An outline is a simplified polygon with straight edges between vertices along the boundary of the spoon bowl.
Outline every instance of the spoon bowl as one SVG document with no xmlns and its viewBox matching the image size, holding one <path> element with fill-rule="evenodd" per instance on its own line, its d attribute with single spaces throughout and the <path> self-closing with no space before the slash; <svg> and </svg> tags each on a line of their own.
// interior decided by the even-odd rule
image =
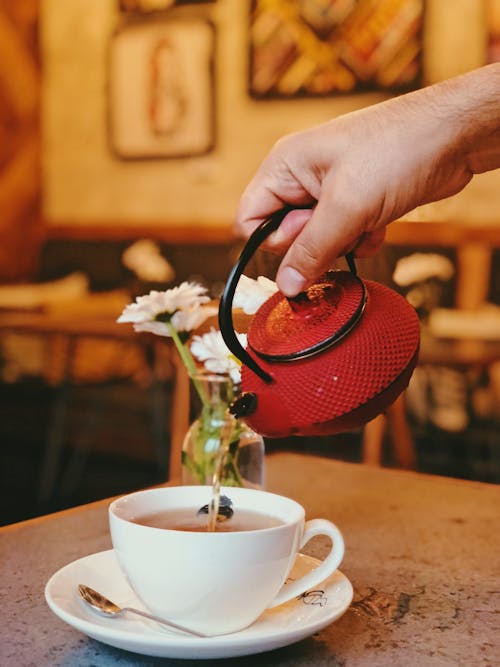
<svg viewBox="0 0 500 667">
<path fill-rule="evenodd" d="M 127 612 L 132 613 L 164 625 L 198 637 L 204 637 L 208 636 L 183 626 L 132 607 L 120 607 L 97 591 L 88 586 L 80 583 L 77 587 L 80 597 L 87 606 L 95 612 L 108 618 L 115 618 Z"/>
</svg>

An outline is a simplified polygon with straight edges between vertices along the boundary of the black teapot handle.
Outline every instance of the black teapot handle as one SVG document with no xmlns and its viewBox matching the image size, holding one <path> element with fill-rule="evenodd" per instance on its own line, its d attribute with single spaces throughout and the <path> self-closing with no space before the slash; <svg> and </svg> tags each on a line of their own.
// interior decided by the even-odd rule
<svg viewBox="0 0 500 667">
<path fill-rule="evenodd" d="M 253 255 L 266 238 L 277 229 L 288 213 L 297 207 L 286 206 L 272 214 L 256 228 L 247 241 L 230 273 L 223 293 L 220 300 L 218 318 L 221 333 L 227 347 L 237 358 L 268 384 L 273 383 L 273 377 L 259 365 L 256 361 L 239 342 L 234 327 L 232 313 L 232 306 L 235 292 L 240 278 Z M 347 253 L 346 258 L 349 269 L 353 274 L 358 275 L 352 253 Z"/>
</svg>

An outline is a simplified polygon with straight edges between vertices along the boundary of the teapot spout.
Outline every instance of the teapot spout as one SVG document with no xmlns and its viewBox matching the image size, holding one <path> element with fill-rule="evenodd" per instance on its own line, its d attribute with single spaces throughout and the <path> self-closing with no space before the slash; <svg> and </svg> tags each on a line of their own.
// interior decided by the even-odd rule
<svg viewBox="0 0 500 667">
<path fill-rule="evenodd" d="M 253 392 L 243 392 L 229 407 L 229 412 L 237 418 L 245 417 L 254 413 L 257 408 L 257 395 Z"/>
</svg>

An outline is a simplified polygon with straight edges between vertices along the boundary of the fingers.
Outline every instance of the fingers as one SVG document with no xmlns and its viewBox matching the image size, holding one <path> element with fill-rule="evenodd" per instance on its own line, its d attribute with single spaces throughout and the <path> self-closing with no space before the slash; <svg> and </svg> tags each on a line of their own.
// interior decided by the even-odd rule
<svg viewBox="0 0 500 667">
<path fill-rule="evenodd" d="M 385 225 L 370 231 L 365 231 L 367 224 L 367 213 L 363 206 L 357 206 L 349 197 L 340 195 L 337 188 L 325 188 L 326 191 L 314 209 L 295 208 L 284 218 L 278 230 L 271 235 L 263 245 L 266 249 L 279 254 L 285 254 L 276 278 L 279 289 L 286 295 L 292 297 L 305 289 L 325 271 L 329 269 L 336 258 L 352 251 L 357 257 L 367 257 L 375 254 L 383 244 L 385 236 Z M 277 196 L 262 196 L 262 189 L 258 202 L 264 202 L 264 207 L 274 204 L 281 208 L 283 204 Z M 251 223 L 248 218 L 244 222 L 245 236 L 249 235 L 248 228 Z M 255 219 L 252 223 L 256 226 L 263 220 Z M 263 208 L 265 218 L 270 213 Z"/>
<path fill-rule="evenodd" d="M 287 296 L 292 297 L 302 291 L 322 273 L 329 269 L 336 257 L 352 252 L 358 257 L 369 257 L 375 255 L 383 245 L 386 231 L 385 227 L 361 235 L 357 241 L 344 245 L 339 251 L 324 238 L 324 230 L 320 229 L 318 234 L 319 222 L 314 227 L 311 222 L 298 236 L 291 246 L 280 267 L 276 279 L 279 289 Z"/>
<path fill-rule="evenodd" d="M 272 192 L 266 185 L 260 187 L 259 182 L 254 179 L 245 190 L 242 196 L 236 213 L 236 217 L 234 225 L 234 230 L 237 235 L 243 238 L 247 238 L 262 221 L 271 213 L 280 209 L 283 207 L 283 200 Z"/>
<path fill-rule="evenodd" d="M 351 248 L 356 245 L 359 234 L 357 225 L 353 225 L 349 218 L 342 214 L 342 208 L 333 207 L 322 198 L 312 213 L 306 225 L 302 228 L 289 248 L 280 266 L 276 279 L 279 289 L 287 296 L 294 296 L 303 290 L 331 266 L 336 257 L 344 253 L 346 248 Z"/>
<path fill-rule="evenodd" d="M 234 229 L 238 235 L 247 238 L 261 222 L 271 214 L 287 205 L 295 206 L 300 209 L 313 206 L 316 202 L 315 198 L 297 175 L 291 165 L 297 153 L 302 155 L 294 137 L 285 137 L 279 140 L 271 152 L 260 166 L 255 175 L 246 188 L 240 200 L 236 214 Z M 298 213 L 297 218 L 293 211 L 281 224 L 279 233 L 266 242 L 265 247 L 278 251 L 286 247 L 286 241 L 290 242 L 297 234 L 305 219 L 306 213 Z"/>
<path fill-rule="evenodd" d="M 360 238 L 353 250 L 356 256 L 361 258 L 374 256 L 378 252 L 384 243 L 386 232 L 386 226 L 376 229 L 371 232 L 364 233 Z"/>
<path fill-rule="evenodd" d="M 295 204 L 301 207 L 292 210 L 284 217 L 278 229 L 269 236 L 262 244 L 262 248 L 279 255 L 283 255 L 299 234 L 312 216 L 312 209 L 296 202 L 284 201 L 269 193 L 263 195 L 261 190 L 250 205 L 242 198 L 239 209 L 247 214 L 244 218 L 238 211 L 235 228 L 236 234 L 247 239 L 255 229 L 272 213 L 281 209 L 286 205 Z M 248 214 L 248 210 L 252 210 L 252 218 Z M 244 196 L 250 196 L 251 192 Z"/>
<path fill-rule="evenodd" d="M 286 215 L 279 227 L 277 231 L 270 235 L 265 244 L 266 249 L 279 254 L 284 255 L 287 250 L 295 240 L 309 221 L 312 215 L 312 209 L 295 209 Z"/>
<path fill-rule="evenodd" d="M 278 230 L 269 237 L 261 247 L 285 255 L 276 278 L 279 289 L 288 296 L 294 296 L 303 290 L 329 268 L 337 257 L 351 251 L 362 257 L 372 255 L 381 247 L 384 238 L 383 223 L 380 213 L 384 208 L 384 196 L 379 194 L 376 187 L 377 179 L 370 175 L 373 170 L 373 163 L 364 164 L 361 170 L 356 162 L 352 166 L 353 150 L 348 151 L 342 165 L 338 158 L 338 146 L 345 146 L 336 130 L 332 149 L 325 154 L 326 141 L 322 138 L 325 133 L 330 136 L 332 126 L 328 125 L 318 131 L 289 136 L 279 141 L 261 165 L 241 197 L 236 217 L 235 230 L 246 239 L 262 221 L 285 205 L 297 206 L 283 220 Z M 374 225 L 382 229 L 375 232 Z"/>
</svg>

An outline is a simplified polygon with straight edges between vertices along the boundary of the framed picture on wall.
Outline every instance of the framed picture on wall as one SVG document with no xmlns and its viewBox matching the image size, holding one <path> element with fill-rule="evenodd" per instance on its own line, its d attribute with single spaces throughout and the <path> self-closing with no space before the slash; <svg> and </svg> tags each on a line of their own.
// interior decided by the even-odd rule
<svg viewBox="0 0 500 667">
<path fill-rule="evenodd" d="M 214 146 L 214 60 L 215 33 L 213 24 L 204 19 L 166 19 L 135 22 L 118 29 L 111 41 L 109 63 L 109 132 L 111 148 L 118 157 L 125 159 L 169 158 L 194 156 L 206 153 Z"/>
<path fill-rule="evenodd" d="M 249 34 L 250 44 L 249 71 L 249 93 L 256 98 L 267 98 L 323 95 L 372 89 L 410 89 L 418 86 L 421 72 L 422 28 L 424 0 L 309 0 L 251 0 Z"/>
</svg>

